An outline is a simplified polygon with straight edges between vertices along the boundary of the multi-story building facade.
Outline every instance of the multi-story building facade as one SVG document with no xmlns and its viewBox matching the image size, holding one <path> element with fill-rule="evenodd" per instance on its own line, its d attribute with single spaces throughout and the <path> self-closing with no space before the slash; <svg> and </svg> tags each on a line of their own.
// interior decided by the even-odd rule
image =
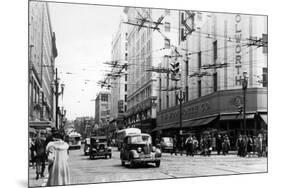
<svg viewBox="0 0 281 188">
<path fill-rule="evenodd" d="M 177 44 L 179 39 L 178 32 L 174 32 L 174 28 L 178 28 L 179 20 L 178 13 L 169 10 L 159 9 L 129 8 L 128 7 L 123 10 L 127 16 L 127 19 L 129 23 L 141 24 L 143 19 L 143 26 L 132 25 L 128 24 L 128 86 L 129 84 L 127 101 L 128 105 L 128 110 L 126 114 L 127 124 L 130 127 L 135 127 L 139 128 L 144 132 L 151 133 L 152 129 L 156 127 L 156 108 L 158 100 L 159 87 L 158 72 L 148 71 L 154 67 L 159 67 L 163 66 L 165 59 L 165 55 L 170 55 L 170 48 L 172 44 Z M 160 17 L 164 17 L 158 26 L 159 30 L 152 28 L 157 26 L 153 21 L 156 22 L 162 18 Z"/>
<path fill-rule="evenodd" d="M 109 122 L 110 112 L 110 93 L 106 91 L 100 91 L 96 97 L 95 102 L 95 123 L 98 124 L 99 128 L 103 128 L 104 126 L 108 126 Z"/>
<path fill-rule="evenodd" d="M 180 86 L 184 94 L 184 101 L 182 105 L 182 124 L 179 123 L 180 111 L 179 102 L 170 97 L 168 102 L 163 100 L 157 116 L 157 128 L 154 130 L 164 134 L 171 134 L 178 133 L 179 129 L 183 129 L 186 132 L 201 132 L 208 129 L 227 131 L 233 138 L 240 133 L 255 134 L 260 131 L 267 128 L 267 16 L 262 16 L 235 14 L 204 13 L 198 12 L 180 11 L 180 38 L 178 50 L 182 57 L 172 60 L 180 63 L 180 80 L 171 84 Z M 244 118 L 243 113 L 244 103 L 246 124 L 243 123 Z M 243 83 L 247 83 L 247 87 L 242 88 Z M 189 32 L 187 28 L 195 29 Z M 245 92 L 245 104 L 244 101 L 244 90 Z"/>
<path fill-rule="evenodd" d="M 84 117 L 77 117 L 74 121 L 74 129 L 79 133 L 80 133 L 83 138 L 90 137 L 94 127 L 94 118 L 92 117 L 86 116 Z"/>
<path fill-rule="evenodd" d="M 128 55 L 127 48 L 128 50 L 127 35 L 127 25 L 123 24 L 123 19 L 121 19 L 118 29 L 112 41 L 112 47 L 111 51 L 112 57 L 111 56 L 112 62 L 112 69 L 111 71 L 113 75 L 110 79 L 110 95 L 111 99 L 110 112 L 110 125 L 114 131 L 115 130 L 125 128 L 125 121 L 124 116 L 127 110 L 127 93 L 128 87 L 127 82 L 128 78 L 127 71 L 127 61 Z"/>
<path fill-rule="evenodd" d="M 55 34 L 52 29 L 48 4 L 44 2 L 29 2 L 29 67 L 29 120 L 32 121 L 36 120 L 47 121 L 53 121 L 54 119 L 53 112 L 54 114 L 54 91 L 53 87 L 54 79 L 54 71 L 55 59 L 58 54 L 57 54 Z"/>
</svg>

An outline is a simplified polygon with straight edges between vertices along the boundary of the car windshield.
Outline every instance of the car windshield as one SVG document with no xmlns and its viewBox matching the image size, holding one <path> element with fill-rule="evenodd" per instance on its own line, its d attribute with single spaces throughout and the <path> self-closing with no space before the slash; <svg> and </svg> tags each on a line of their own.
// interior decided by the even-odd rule
<svg viewBox="0 0 281 188">
<path fill-rule="evenodd" d="M 144 138 L 140 135 L 136 136 L 134 136 L 130 137 L 129 141 L 128 139 L 129 143 L 133 144 L 142 143 L 146 141 L 142 139 Z"/>
<path fill-rule="evenodd" d="M 165 138 L 162 138 L 164 142 L 172 142 L 172 138 L 168 137 L 163 137 Z"/>
</svg>

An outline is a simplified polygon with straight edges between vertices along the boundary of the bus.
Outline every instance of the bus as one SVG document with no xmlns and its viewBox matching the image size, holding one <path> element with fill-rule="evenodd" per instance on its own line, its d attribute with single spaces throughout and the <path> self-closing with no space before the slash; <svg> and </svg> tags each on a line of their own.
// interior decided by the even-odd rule
<svg viewBox="0 0 281 188">
<path fill-rule="evenodd" d="M 137 128 L 126 128 L 128 129 L 123 129 L 118 131 L 116 137 L 116 143 L 118 150 L 120 150 L 122 146 L 123 142 L 123 139 L 128 135 L 136 134 L 140 134 L 141 132 L 141 130 Z"/>
<path fill-rule="evenodd" d="M 81 134 L 80 134 L 76 132 L 72 132 L 68 134 L 69 140 L 69 149 L 80 149 L 81 147 Z"/>
</svg>

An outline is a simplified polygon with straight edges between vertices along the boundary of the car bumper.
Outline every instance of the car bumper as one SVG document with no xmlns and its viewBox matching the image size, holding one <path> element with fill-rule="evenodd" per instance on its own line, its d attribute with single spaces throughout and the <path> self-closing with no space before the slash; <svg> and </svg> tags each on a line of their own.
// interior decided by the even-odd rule
<svg viewBox="0 0 281 188">
<path fill-rule="evenodd" d="M 164 150 L 173 150 L 173 146 L 165 146 L 161 148 Z"/>
<path fill-rule="evenodd" d="M 137 158 L 133 159 L 133 162 L 136 163 L 153 163 L 161 160 L 159 159 L 161 158 Z"/>
<path fill-rule="evenodd" d="M 104 151 L 106 152 L 93 152 L 89 155 L 96 156 L 102 156 L 109 155 L 112 153 L 108 151 Z"/>
</svg>

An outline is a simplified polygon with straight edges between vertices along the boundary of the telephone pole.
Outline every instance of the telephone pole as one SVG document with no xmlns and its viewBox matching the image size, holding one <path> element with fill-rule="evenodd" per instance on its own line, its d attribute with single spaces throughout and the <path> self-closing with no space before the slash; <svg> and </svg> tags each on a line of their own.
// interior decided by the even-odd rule
<svg viewBox="0 0 281 188">
<path fill-rule="evenodd" d="M 248 83 L 246 75 L 248 74 L 245 72 L 243 72 L 242 88 L 243 92 L 243 123 L 244 133 L 246 136 L 246 116 L 245 118 L 246 114 L 246 92 Z"/>
</svg>

